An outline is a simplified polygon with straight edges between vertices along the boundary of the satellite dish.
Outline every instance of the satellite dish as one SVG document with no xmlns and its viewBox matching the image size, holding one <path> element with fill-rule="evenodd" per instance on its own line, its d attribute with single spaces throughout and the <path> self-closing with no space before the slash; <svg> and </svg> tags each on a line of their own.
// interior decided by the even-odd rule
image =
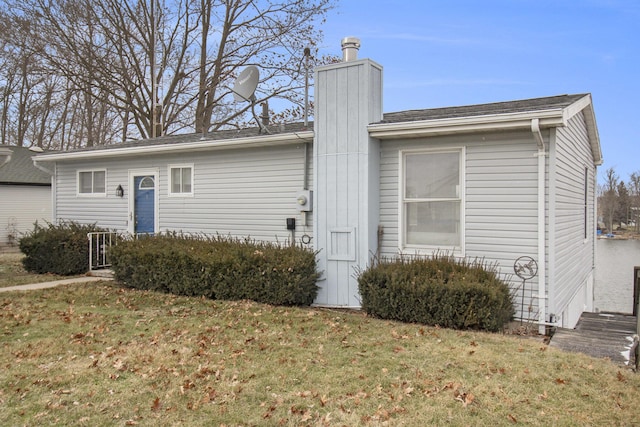
<svg viewBox="0 0 640 427">
<path fill-rule="evenodd" d="M 247 66 L 236 79 L 232 92 L 233 91 L 235 100 L 239 102 L 246 101 L 251 101 L 259 81 L 259 69 L 255 66 Z"/>
</svg>

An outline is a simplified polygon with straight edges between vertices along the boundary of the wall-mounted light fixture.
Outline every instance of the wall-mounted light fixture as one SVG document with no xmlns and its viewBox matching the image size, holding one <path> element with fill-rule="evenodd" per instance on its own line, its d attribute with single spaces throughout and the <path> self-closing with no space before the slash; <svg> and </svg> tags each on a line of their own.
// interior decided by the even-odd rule
<svg viewBox="0 0 640 427">
<path fill-rule="evenodd" d="M 118 185 L 116 189 L 115 193 L 117 197 L 123 197 L 124 195 L 124 191 L 122 186 L 120 185 Z"/>
</svg>

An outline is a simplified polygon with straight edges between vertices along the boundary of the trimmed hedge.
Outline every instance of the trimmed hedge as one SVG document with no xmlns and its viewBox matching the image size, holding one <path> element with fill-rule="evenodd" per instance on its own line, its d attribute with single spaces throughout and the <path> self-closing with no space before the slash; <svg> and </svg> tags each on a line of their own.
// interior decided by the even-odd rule
<svg viewBox="0 0 640 427">
<path fill-rule="evenodd" d="M 362 299 L 362 308 L 369 314 L 376 317 L 407 322 L 414 322 L 456 329 L 478 329 L 492 331 L 498 331 L 513 318 L 515 312 L 508 284 L 499 279 L 495 267 L 487 265 L 482 261 L 457 260 L 451 255 L 436 254 L 430 259 L 400 257 L 393 260 L 382 260 L 359 274 L 358 281 L 359 289 Z"/>
<path fill-rule="evenodd" d="M 58 226 L 47 222 L 47 227 L 42 227 L 36 222 L 33 230 L 20 239 L 19 244 L 20 249 L 25 256 L 22 262 L 24 267 L 27 271 L 39 274 L 50 273 L 61 275 L 75 275 L 87 273 L 89 266 L 89 251 L 87 233 L 92 232 L 107 231 L 94 225 L 83 225 L 73 221 L 61 222 Z"/>
<path fill-rule="evenodd" d="M 115 279 L 129 287 L 189 296 L 202 296 L 214 299 L 236 300 L 247 299 L 274 305 L 311 305 L 317 294 L 316 254 L 312 251 L 296 246 L 288 246 L 222 237 L 187 236 L 174 234 L 166 234 L 121 242 L 112 248 L 110 254 Z"/>
</svg>

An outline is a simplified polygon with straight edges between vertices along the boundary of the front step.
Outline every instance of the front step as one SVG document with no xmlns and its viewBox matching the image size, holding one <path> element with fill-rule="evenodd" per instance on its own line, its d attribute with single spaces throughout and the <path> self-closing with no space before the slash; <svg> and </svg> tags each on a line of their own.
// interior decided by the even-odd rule
<svg viewBox="0 0 640 427">
<path fill-rule="evenodd" d="M 92 270 L 87 273 L 87 275 L 93 277 L 97 277 L 113 279 L 114 275 L 112 270 L 110 269 L 100 269 L 96 270 Z"/>
</svg>

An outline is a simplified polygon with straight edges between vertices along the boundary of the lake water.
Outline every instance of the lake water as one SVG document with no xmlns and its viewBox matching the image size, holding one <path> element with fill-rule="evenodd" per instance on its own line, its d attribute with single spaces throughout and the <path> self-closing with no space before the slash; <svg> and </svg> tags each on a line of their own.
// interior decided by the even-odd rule
<svg viewBox="0 0 640 427">
<path fill-rule="evenodd" d="M 598 239 L 596 245 L 596 267 L 594 291 L 594 306 L 597 311 L 608 311 L 624 313 L 633 313 L 633 295 L 634 267 L 640 267 L 640 240 L 628 240 Z"/>
</svg>

